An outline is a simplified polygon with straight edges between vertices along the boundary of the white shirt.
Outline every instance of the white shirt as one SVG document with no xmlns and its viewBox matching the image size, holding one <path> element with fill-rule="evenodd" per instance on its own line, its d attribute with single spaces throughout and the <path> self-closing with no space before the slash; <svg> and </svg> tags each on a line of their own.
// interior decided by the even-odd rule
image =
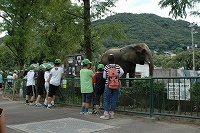
<svg viewBox="0 0 200 133">
<path fill-rule="evenodd" d="M 44 78 L 46 83 L 48 81 L 50 73 L 49 71 L 45 71 Z"/>
<path fill-rule="evenodd" d="M 62 75 L 64 72 L 63 68 L 61 67 L 55 67 L 51 69 L 50 74 L 51 75 L 52 75 L 51 79 L 50 80 L 50 84 L 57 86 L 59 86 L 61 81 Z"/>
<path fill-rule="evenodd" d="M 13 76 L 12 75 L 8 75 L 7 78 L 7 82 L 13 82 Z"/>
<path fill-rule="evenodd" d="M 36 75 L 34 71 L 35 70 L 30 70 L 27 74 L 27 82 L 26 86 L 35 85 L 35 79 Z"/>
</svg>

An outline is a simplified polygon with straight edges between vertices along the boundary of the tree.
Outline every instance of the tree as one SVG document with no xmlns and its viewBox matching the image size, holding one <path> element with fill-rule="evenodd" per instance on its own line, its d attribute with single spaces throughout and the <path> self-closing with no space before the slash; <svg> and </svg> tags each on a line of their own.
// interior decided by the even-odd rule
<svg viewBox="0 0 200 133">
<path fill-rule="evenodd" d="M 164 8 L 170 6 L 171 8 L 171 12 L 170 10 L 169 15 L 171 15 L 175 18 L 179 17 L 178 16 L 182 18 L 185 17 L 187 17 L 187 13 L 186 10 L 187 8 L 191 9 L 194 8 L 194 5 L 199 3 L 199 1 L 197 0 L 162 0 L 158 2 L 160 3 L 158 4 L 162 7 L 160 8 Z M 193 11 L 189 14 L 198 15 L 199 15 L 199 12 L 197 11 Z"/>
<path fill-rule="evenodd" d="M 92 5 L 90 5 L 90 0 L 83 0 L 83 4 L 84 12 L 83 16 L 84 22 L 84 41 L 83 46 L 86 53 L 86 58 L 90 59 L 91 61 L 92 57 L 92 46 L 94 42 L 92 42 L 91 33 L 91 19 L 94 19 L 99 18 L 104 15 L 101 14 L 104 14 L 108 12 L 110 12 L 109 8 L 113 7 L 115 2 L 119 1 L 117 0 L 104 0 L 106 1 L 93 0 L 91 1 Z M 90 15 L 91 10 L 92 12 Z"/>
<path fill-rule="evenodd" d="M 55 58 L 59 58 L 63 60 L 65 60 L 66 53 L 67 54 L 73 54 L 79 52 L 81 48 L 80 47 L 80 42 L 82 41 L 83 29 L 82 12 L 82 8 L 76 5 L 71 5 L 73 4 L 69 1 L 62 1 L 53 0 L 46 2 L 44 0 L 42 7 L 43 7 L 37 17 L 38 23 L 37 22 L 37 27 L 35 29 L 38 33 L 36 37 L 37 39 L 36 45 L 34 49 L 35 53 L 38 49 L 43 50 L 39 52 L 41 56 L 33 57 L 35 56 L 30 56 L 31 60 L 34 62 L 43 62 L 39 59 L 42 57 L 43 61 L 51 61 L 55 60 Z"/>
<path fill-rule="evenodd" d="M 187 70 L 191 70 L 193 69 L 193 65 L 192 61 L 193 63 L 192 55 L 192 51 L 186 51 L 182 52 L 173 57 L 169 60 L 170 59 L 162 61 L 166 63 L 162 66 L 165 68 L 172 68 L 177 69 L 183 67 L 185 67 L 183 68 Z M 197 48 L 195 51 L 195 66 L 196 70 L 199 70 L 200 66 L 200 61 L 198 60 L 200 57 L 200 52 Z"/>
<path fill-rule="evenodd" d="M 5 38 L 4 42 L 11 52 L 16 58 L 20 70 L 23 69 L 24 63 L 27 58 L 27 56 L 29 52 L 29 47 L 33 40 L 32 35 L 32 28 L 34 25 L 35 20 L 34 17 L 39 8 L 40 2 L 40 0 L 20 0 L 22 1 L 16 0 L 0 0 L 0 8 L 2 12 L 0 16 L 3 20 L 0 27 L 1 27 L 1 31 L 7 31 L 7 35 Z"/>
<path fill-rule="evenodd" d="M 161 55 L 153 54 L 153 58 L 154 64 L 156 67 L 163 67 L 163 61 L 169 58 L 171 58 L 163 55 Z"/>
<path fill-rule="evenodd" d="M 2 71 L 8 70 L 12 70 L 10 71 L 14 70 L 14 66 L 15 68 L 17 64 L 14 63 L 16 63 L 16 59 L 13 55 L 12 52 L 7 48 L 9 47 L 7 47 L 3 45 L 4 46 L 0 46 L 0 52 L 1 50 L 0 55 L 0 70 L 4 70 Z M 16 67 L 15 69 L 17 69 Z"/>
</svg>

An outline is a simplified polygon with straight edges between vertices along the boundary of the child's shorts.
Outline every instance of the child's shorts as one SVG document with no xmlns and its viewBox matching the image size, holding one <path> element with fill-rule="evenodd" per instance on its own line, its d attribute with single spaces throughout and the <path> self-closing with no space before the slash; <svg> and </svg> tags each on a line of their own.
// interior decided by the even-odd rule
<svg viewBox="0 0 200 133">
<path fill-rule="evenodd" d="M 94 93 L 82 93 L 83 102 L 87 103 L 91 103 L 92 98 L 93 94 Z"/>
<path fill-rule="evenodd" d="M 100 105 L 100 101 L 101 95 L 94 93 L 94 104 L 96 105 Z"/>
</svg>

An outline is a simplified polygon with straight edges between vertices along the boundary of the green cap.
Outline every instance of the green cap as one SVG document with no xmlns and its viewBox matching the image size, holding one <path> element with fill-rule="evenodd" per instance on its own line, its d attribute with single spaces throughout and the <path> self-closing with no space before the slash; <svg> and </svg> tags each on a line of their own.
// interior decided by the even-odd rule
<svg viewBox="0 0 200 133">
<path fill-rule="evenodd" d="M 61 62 L 61 60 L 60 59 L 56 59 L 54 63 L 56 64 L 60 64 Z"/>
<path fill-rule="evenodd" d="M 99 64 L 97 68 L 99 70 L 104 70 L 104 65 L 103 64 Z"/>
<path fill-rule="evenodd" d="M 9 75 L 12 75 L 12 72 L 9 72 Z"/>
<path fill-rule="evenodd" d="M 32 64 L 28 67 L 31 69 L 35 68 L 37 67 L 33 64 Z"/>
<path fill-rule="evenodd" d="M 54 67 L 50 64 L 49 63 L 46 67 L 46 69 L 50 69 Z"/>
<path fill-rule="evenodd" d="M 41 64 L 39 67 L 39 69 L 45 69 L 46 68 L 45 65 Z"/>
<path fill-rule="evenodd" d="M 15 70 L 14 69 L 14 73 L 17 73 L 19 71 Z"/>
<path fill-rule="evenodd" d="M 89 59 L 85 59 L 81 62 L 83 62 L 83 65 L 91 64 L 90 60 Z"/>
</svg>

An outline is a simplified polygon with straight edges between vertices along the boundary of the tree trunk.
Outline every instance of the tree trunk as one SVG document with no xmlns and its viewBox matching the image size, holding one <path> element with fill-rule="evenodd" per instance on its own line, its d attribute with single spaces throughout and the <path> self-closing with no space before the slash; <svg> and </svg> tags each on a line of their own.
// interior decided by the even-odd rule
<svg viewBox="0 0 200 133">
<path fill-rule="evenodd" d="M 23 78 L 23 73 L 25 72 L 21 70 L 24 70 L 24 60 L 19 59 L 18 62 L 18 70 L 19 68 L 18 72 L 18 76 L 19 78 Z"/>
<path fill-rule="evenodd" d="M 84 4 L 84 47 L 86 54 L 86 59 L 87 57 L 90 61 L 92 59 L 92 55 L 91 42 L 91 31 L 90 26 L 91 28 L 90 13 L 90 0 L 83 0 Z"/>
</svg>

